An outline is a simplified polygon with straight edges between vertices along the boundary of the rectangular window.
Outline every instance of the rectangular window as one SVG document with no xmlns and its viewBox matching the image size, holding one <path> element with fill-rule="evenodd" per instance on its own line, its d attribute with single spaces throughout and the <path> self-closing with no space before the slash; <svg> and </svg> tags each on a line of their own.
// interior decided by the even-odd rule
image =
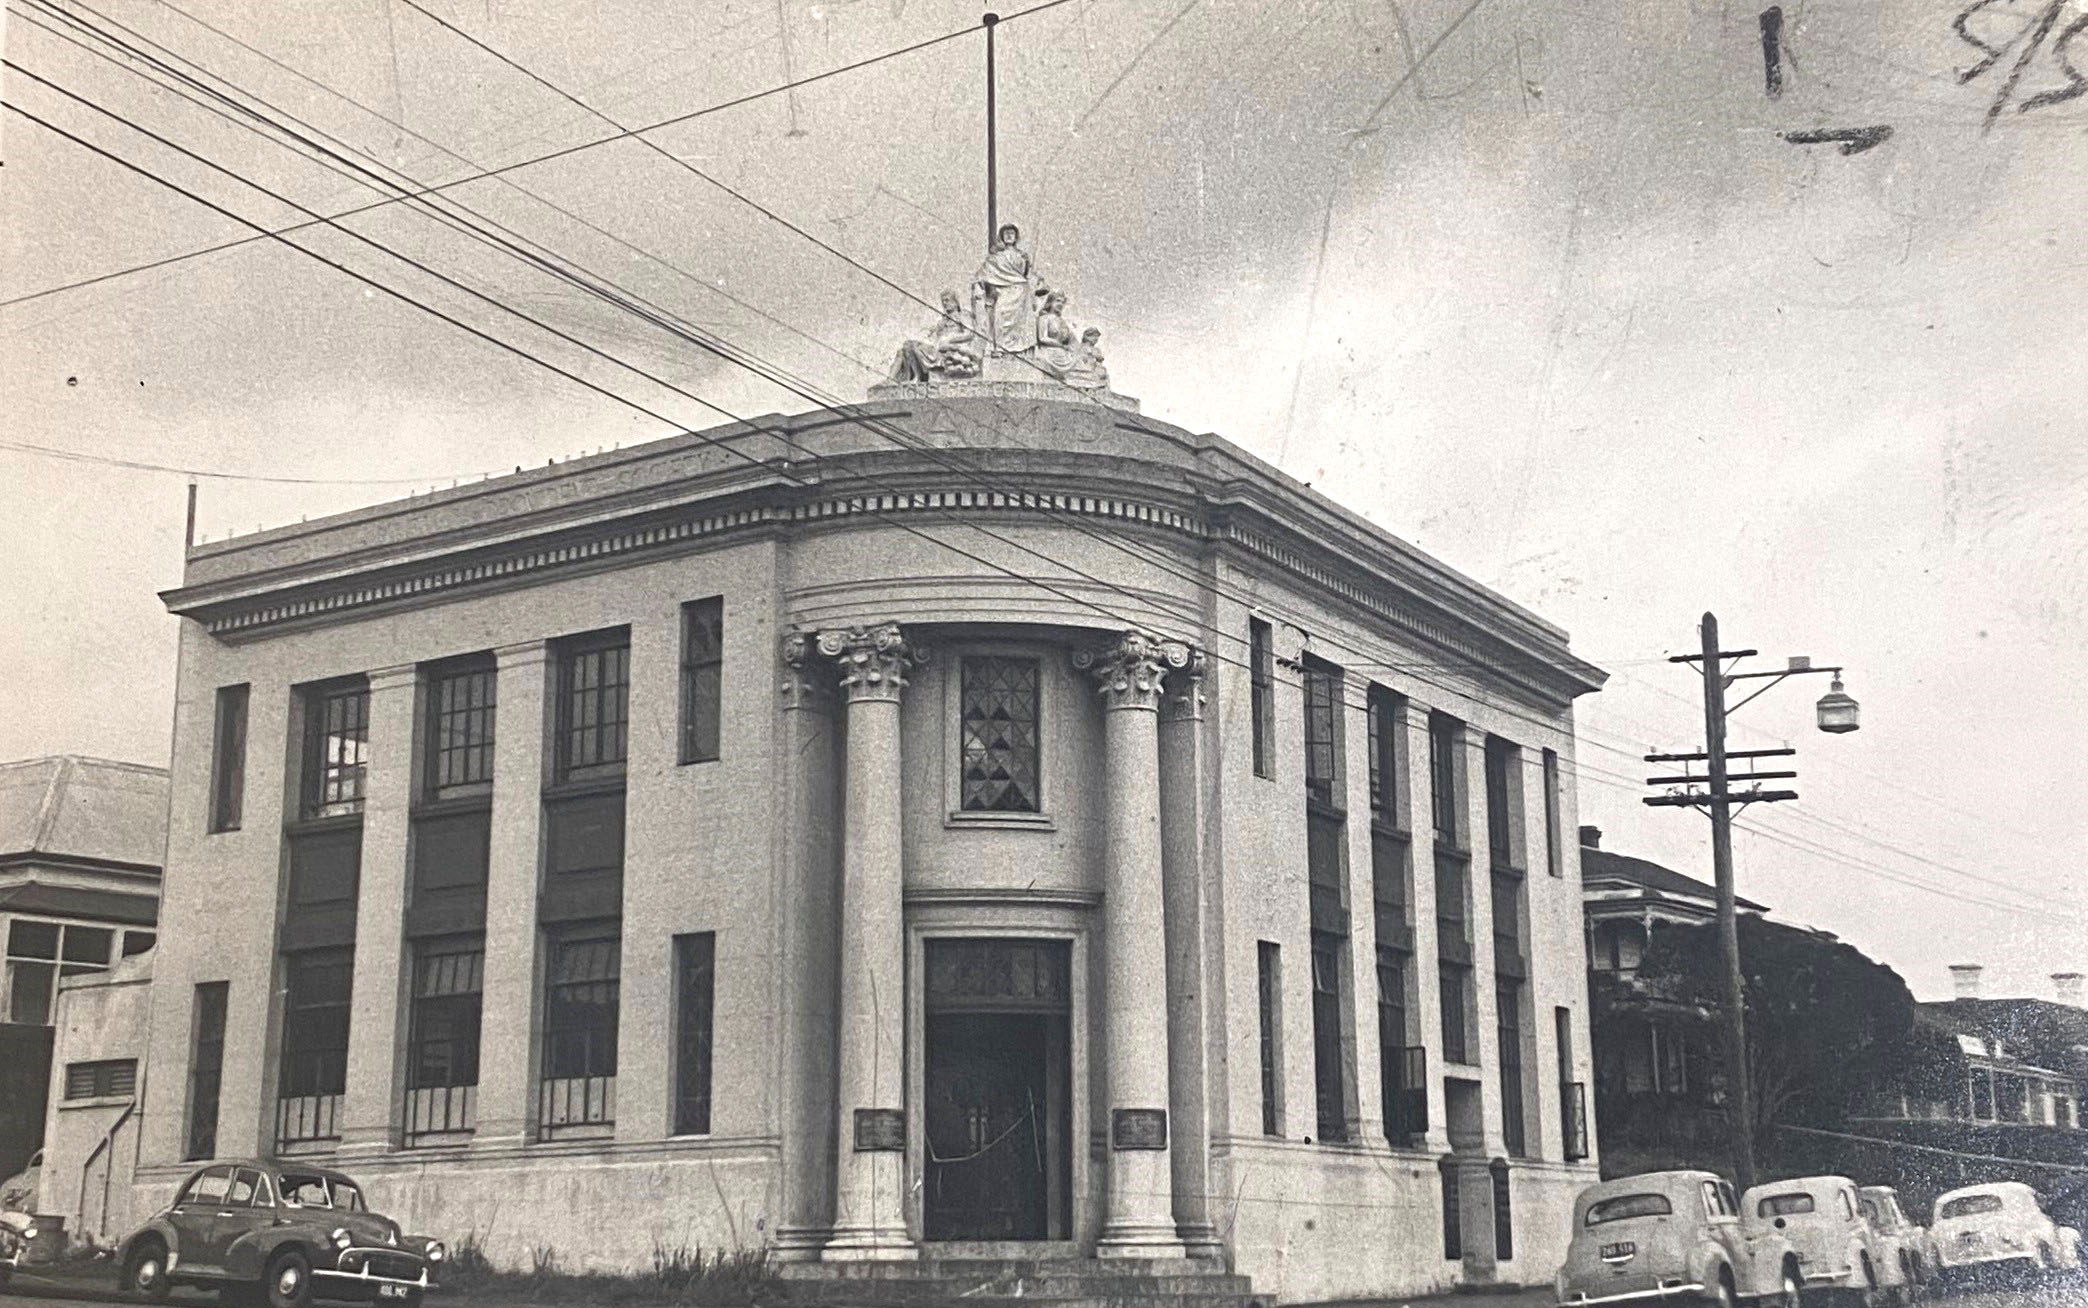
<svg viewBox="0 0 2088 1308">
<path fill-rule="evenodd" d="M 555 777 L 561 782 L 623 777 L 628 747 L 629 638 L 626 630 L 613 635 L 563 643 L 559 657 Z"/>
<path fill-rule="evenodd" d="M 1547 868 L 1552 877 L 1563 877 L 1563 848 L 1560 838 L 1562 820 L 1559 759 L 1555 751 L 1545 749 L 1542 756 L 1545 814 L 1545 828 Z"/>
<path fill-rule="evenodd" d="M 567 928 L 552 940 L 546 975 L 540 1123 L 548 1136 L 563 1128 L 602 1127 L 613 1125 L 620 993 L 620 923 L 612 921 Z"/>
<path fill-rule="evenodd" d="M 1438 844 L 1457 849 L 1465 848 L 1465 825 L 1461 820 L 1460 785 L 1460 756 L 1463 746 L 1463 725 L 1455 719 L 1441 713 L 1430 713 L 1430 762 L 1433 829 Z"/>
<path fill-rule="evenodd" d="M 1443 1036 L 1443 1057 L 1446 1062 L 1458 1064 L 1471 1064 L 1467 1018 L 1467 988 L 1471 982 L 1471 969 L 1444 962 L 1439 968 L 1440 1014 Z"/>
<path fill-rule="evenodd" d="M 1509 1168 L 1498 1160 L 1491 1170 L 1495 1259 L 1504 1262 L 1513 1260 L 1514 1252 Z"/>
<path fill-rule="evenodd" d="M 136 1086 L 136 1061 L 130 1059 L 72 1063 L 67 1065 L 65 1071 L 64 1096 L 65 1100 L 124 1097 L 134 1094 Z"/>
<path fill-rule="evenodd" d="M 242 824 L 244 777 L 249 695 L 249 685 L 220 687 L 216 693 L 216 712 L 214 725 L 209 830 L 215 832 L 237 830 Z"/>
<path fill-rule="evenodd" d="M 1485 779 L 1490 862 L 1493 867 L 1522 869 L 1525 865 L 1521 793 L 1519 783 L 1520 749 L 1498 737 L 1488 736 L 1485 742 Z"/>
<path fill-rule="evenodd" d="M 314 818 L 360 814 L 363 806 L 368 762 L 369 694 L 366 684 L 359 682 L 308 691 L 306 703 L 304 802 L 303 817 Z"/>
<path fill-rule="evenodd" d="M 194 989 L 192 1049 L 190 1066 L 185 1160 L 211 1158 L 216 1152 L 216 1138 L 226 1024 L 228 982 L 199 982 Z"/>
<path fill-rule="evenodd" d="M 1496 980 L 1500 1080 L 1504 1145 L 1509 1156 L 1520 1157 L 1527 1155 L 1527 1140 L 1522 1062 L 1522 982 L 1515 978 L 1500 975 Z"/>
<path fill-rule="evenodd" d="M 29 1025 L 51 1025 L 58 981 L 64 977 L 103 971 L 110 966 L 116 937 L 113 929 L 15 918 L 9 924 L 6 946 L 7 1021 Z"/>
<path fill-rule="evenodd" d="M 1341 1034 L 1341 971 L 1345 940 L 1317 932 L 1313 934 L 1312 963 L 1316 1109 L 1318 1137 L 1322 1142 L 1347 1140 L 1346 1107 Z"/>
<path fill-rule="evenodd" d="M 715 932 L 678 935 L 674 941 L 675 981 L 675 1098 L 674 1135 L 697 1135 L 710 1134 L 714 1014 Z"/>
<path fill-rule="evenodd" d="M 1560 1089 L 1562 1158 L 1569 1162 L 1585 1159 L 1588 1153 L 1585 1085 L 1574 1077 L 1572 1009 L 1558 1006 L 1555 1010 L 1555 1032 Z"/>
<path fill-rule="evenodd" d="M 1258 996 L 1260 1071 L 1263 1134 L 1271 1136 L 1282 1136 L 1280 1090 L 1280 1034 L 1278 1024 L 1280 1009 L 1279 946 L 1274 942 L 1258 941 Z"/>
<path fill-rule="evenodd" d="M 1305 766 L 1307 800 L 1343 810 L 1346 806 L 1341 790 L 1341 720 L 1343 675 L 1340 669 L 1308 656 L 1303 669 Z"/>
<path fill-rule="evenodd" d="M 720 756 L 723 657 L 722 640 L 723 597 L 711 597 L 682 605 L 680 762 L 684 764 L 717 760 Z"/>
<path fill-rule="evenodd" d="M 284 957 L 285 990 L 278 1103 L 277 1144 L 286 1145 L 338 1139 L 340 1102 L 345 1092 L 353 963 L 353 946 L 304 951 Z"/>
<path fill-rule="evenodd" d="M 1381 947 L 1378 953 L 1378 1013 L 1382 1110 L 1386 1137 L 1393 1142 L 1407 1142 L 1427 1131 L 1426 1048 L 1407 1045 L 1406 957 Z"/>
<path fill-rule="evenodd" d="M 1445 1158 L 1440 1165 L 1443 1217 L 1443 1241 L 1444 1259 L 1451 1261 L 1462 1260 L 1461 1184 L 1460 1167 L 1456 1158 Z"/>
<path fill-rule="evenodd" d="M 1382 685 L 1371 684 L 1367 693 L 1367 716 L 1370 804 L 1373 821 L 1384 828 L 1403 831 L 1407 829 L 1404 808 L 1404 740 L 1406 700 Z"/>
<path fill-rule="evenodd" d="M 469 1131 L 475 1127 L 475 1099 L 479 1076 L 484 942 L 482 935 L 420 941 L 413 946 L 413 979 L 408 1042 L 406 1134 L 410 1143 L 426 1137 Z"/>
<path fill-rule="evenodd" d="M 1266 621 L 1250 618 L 1250 680 L 1253 768 L 1256 776 L 1266 778 L 1274 777 L 1273 755 L 1274 743 L 1274 679 L 1272 629 Z"/>
<path fill-rule="evenodd" d="M 961 739 L 961 808 L 968 812 L 1040 812 L 1039 665 L 1035 659 L 966 656 L 960 665 Z"/>
<path fill-rule="evenodd" d="M 428 689 L 428 757 L 430 798 L 442 799 L 489 791 L 493 775 L 496 705 L 496 671 L 490 663 L 479 662 L 442 669 L 432 677 Z"/>
<path fill-rule="evenodd" d="M 1323 1142 L 1347 1139 L 1347 1100 L 1343 1051 L 1342 976 L 1349 933 L 1344 891 L 1346 879 L 1345 795 L 1342 783 L 1341 752 L 1344 677 L 1340 668 L 1308 656 L 1303 667 L 1304 738 L 1314 1064 L 1317 1137 Z"/>
</svg>

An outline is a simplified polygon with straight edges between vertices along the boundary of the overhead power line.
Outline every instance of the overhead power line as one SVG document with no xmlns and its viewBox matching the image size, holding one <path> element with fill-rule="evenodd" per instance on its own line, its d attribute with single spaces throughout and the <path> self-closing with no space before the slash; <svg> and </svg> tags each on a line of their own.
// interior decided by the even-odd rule
<svg viewBox="0 0 2088 1308">
<path fill-rule="evenodd" d="M 480 170 L 418 191 L 413 197 L 395 197 L 331 215 L 335 218 L 347 217 L 398 202 L 402 199 L 445 192 L 453 188 L 569 156 L 629 138 L 638 137 L 927 49 L 982 30 L 983 24 L 972 24 L 919 42 L 644 125 L 493 168 Z M 120 269 L 0 301 L 3 308 L 192 258 L 258 242 L 279 233 L 263 229 L 259 234 Z M 1070 2 L 1066 0 L 1044 0 L 1000 17 L 1002 23 L 1017 21 Z M 293 232 L 316 225 L 319 219 L 283 227 L 279 232 Z"/>
</svg>

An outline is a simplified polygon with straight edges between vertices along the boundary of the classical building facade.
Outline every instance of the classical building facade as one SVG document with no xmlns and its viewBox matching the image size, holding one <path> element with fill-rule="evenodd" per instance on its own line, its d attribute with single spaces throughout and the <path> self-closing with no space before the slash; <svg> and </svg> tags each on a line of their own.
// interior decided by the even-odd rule
<svg viewBox="0 0 2088 1308">
<path fill-rule="evenodd" d="M 357 1175 L 387 1212 L 515 1263 L 549 1244 L 567 1266 L 642 1267 L 657 1245 L 750 1246 L 812 1264 L 975 1255 L 1208 1262 L 1288 1300 L 1415 1292 L 1459 1282 L 1548 1280 L 1563 1249 L 1572 1194 L 1596 1175 L 1580 1096 L 1590 1064 L 1573 773 L 1573 700 L 1601 683 L 1561 632 L 1224 442 L 1151 419 L 1105 389 L 998 376 L 937 378 L 926 346 L 909 365 L 930 379 L 876 390 L 870 403 L 698 432 L 192 550 L 168 605 L 182 620 L 164 942 L 156 962 L 140 1187 L 166 1192 L 194 1158 L 252 1152 L 321 1155 Z"/>
</svg>

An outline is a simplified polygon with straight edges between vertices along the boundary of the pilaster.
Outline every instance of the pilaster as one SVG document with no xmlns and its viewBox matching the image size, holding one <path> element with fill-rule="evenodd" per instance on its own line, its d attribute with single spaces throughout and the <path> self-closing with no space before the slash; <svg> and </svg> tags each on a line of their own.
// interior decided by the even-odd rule
<svg viewBox="0 0 2088 1308">
<path fill-rule="evenodd" d="M 1429 712 L 1425 705 L 1411 701 L 1404 718 L 1401 756 L 1405 766 L 1409 800 L 1412 870 L 1410 911 L 1415 931 L 1414 1007 L 1413 1027 L 1427 1053 L 1428 1126 L 1420 1146 L 1433 1155 L 1450 1150 L 1444 1082 L 1444 1040 L 1433 822 L 1433 780 L 1430 768 Z"/>
<path fill-rule="evenodd" d="M 400 1103 L 404 997 L 402 961 L 411 813 L 416 777 L 417 666 L 408 664 L 370 672 L 369 763 L 365 785 L 345 1096 L 338 1154 L 344 1157 L 390 1152 L 400 1143 L 397 1107 Z"/>
<path fill-rule="evenodd" d="M 1203 842 L 1208 818 L 1202 798 L 1207 744 L 1204 713 L 1205 656 L 1193 650 L 1185 667 L 1167 676 L 1159 723 L 1159 786 L 1165 914 L 1171 1174 L 1176 1231 L 1191 1257 L 1222 1259 L 1225 1248 L 1209 1216 L 1209 1108 L 1206 1096 L 1205 1034 L 1207 1019 L 1202 983 L 1208 933 L 1202 902 L 1205 873 Z"/>
<path fill-rule="evenodd" d="M 540 990 L 537 910 L 545 750 L 547 738 L 549 647 L 537 640 L 496 649 L 497 703 L 484 954 L 480 1071 L 474 1148 L 512 1147 L 534 1138 L 537 1123 L 535 1001 Z"/>
</svg>

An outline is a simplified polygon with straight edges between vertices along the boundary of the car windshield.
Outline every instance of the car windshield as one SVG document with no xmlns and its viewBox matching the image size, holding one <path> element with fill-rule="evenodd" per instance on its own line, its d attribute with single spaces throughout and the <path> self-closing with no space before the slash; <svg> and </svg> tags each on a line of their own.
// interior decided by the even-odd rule
<svg viewBox="0 0 2088 1308">
<path fill-rule="evenodd" d="M 1950 1200 L 1941 1206 L 1938 1215 L 1939 1219 L 1955 1218 L 2000 1211 L 2004 1206 L 2002 1197 L 1992 1194 L 1977 1194 Z"/>
<path fill-rule="evenodd" d="M 1859 1206 L 1863 1216 L 1875 1226 L 1882 1228 L 1890 1226 L 1890 1220 L 1882 1204 L 1875 1198 L 1868 1196 L 1859 1196 Z"/>
<path fill-rule="evenodd" d="M 315 1208 L 332 1208 L 353 1212 L 365 1211 L 359 1189 L 351 1183 L 317 1174 L 286 1173 L 280 1177 L 279 1189 L 282 1202 L 286 1205 Z"/>
<path fill-rule="evenodd" d="M 1591 1227 L 1606 1223 L 1634 1218 L 1671 1215 L 1672 1208 L 1667 1196 L 1647 1193 L 1626 1195 L 1599 1201 L 1591 1205 L 1586 1215 L 1585 1224 Z"/>
<path fill-rule="evenodd" d="M 1814 1200 L 1809 1193 L 1791 1193 L 1764 1197 L 1758 1203 L 1758 1215 L 1762 1217 L 1775 1217 L 1815 1212 Z"/>
</svg>

